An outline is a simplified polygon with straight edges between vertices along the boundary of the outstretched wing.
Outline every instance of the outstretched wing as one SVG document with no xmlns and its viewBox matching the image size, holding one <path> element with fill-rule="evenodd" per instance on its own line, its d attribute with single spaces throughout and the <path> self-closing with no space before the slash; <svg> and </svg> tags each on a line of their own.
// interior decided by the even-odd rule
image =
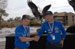
<svg viewBox="0 0 75 49">
<path fill-rule="evenodd" d="M 43 15 L 46 13 L 51 6 L 52 5 L 48 5 L 46 6 L 45 6 L 42 12 Z"/>
<path fill-rule="evenodd" d="M 69 3 L 73 8 L 75 12 L 75 0 L 68 0 Z"/>
<path fill-rule="evenodd" d="M 31 9 L 35 8 L 33 9 L 38 9 L 38 8 L 32 1 L 28 1 L 28 5 Z"/>
<path fill-rule="evenodd" d="M 39 17 L 39 19 L 41 15 L 39 11 L 38 12 L 38 8 L 32 1 L 28 1 L 28 5 L 31 9 L 33 14 L 35 17 Z"/>
</svg>

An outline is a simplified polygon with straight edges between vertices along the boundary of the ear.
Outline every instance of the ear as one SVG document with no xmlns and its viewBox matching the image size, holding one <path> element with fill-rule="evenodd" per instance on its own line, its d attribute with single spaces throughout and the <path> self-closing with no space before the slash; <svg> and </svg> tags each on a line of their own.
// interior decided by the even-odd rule
<svg viewBox="0 0 75 49">
<path fill-rule="evenodd" d="M 48 11 L 51 6 L 52 5 L 48 5 L 46 6 L 45 6 L 42 12 L 43 15 Z"/>
</svg>

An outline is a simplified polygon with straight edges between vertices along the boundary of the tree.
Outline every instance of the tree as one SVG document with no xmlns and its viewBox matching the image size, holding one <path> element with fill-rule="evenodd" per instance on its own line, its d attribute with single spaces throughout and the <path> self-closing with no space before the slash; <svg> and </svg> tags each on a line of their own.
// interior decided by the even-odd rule
<svg viewBox="0 0 75 49">
<path fill-rule="evenodd" d="M 1 26 L 2 16 L 8 16 L 8 14 L 7 14 L 5 9 L 7 5 L 7 0 L 0 0 L 0 28 L 1 30 Z"/>
<path fill-rule="evenodd" d="M 16 21 L 20 21 L 21 19 L 21 17 L 17 17 L 13 20 Z"/>
<path fill-rule="evenodd" d="M 13 18 L 11 18 L 6 21 L 10 22 L 13 21 Z"/>
<path fill-rule="evenodd" d="M 1 9 L 0 10 L 0 28 L 1 30 L 1 26 L 2 16 L 8 16 L 8 15 L 5 10 Z"/>
<path fill-rule="evenodd" d="M 7 20 L 9 22 L 10 26 L 11 27 L 12 27 L 14 19 L 13 21 L 13 18 L 11 18 Z"/>
<path fill-rule="evenodd" d="M 58 14 L 58 12 L 54 12 L 54 14 Z"/>
</svg>

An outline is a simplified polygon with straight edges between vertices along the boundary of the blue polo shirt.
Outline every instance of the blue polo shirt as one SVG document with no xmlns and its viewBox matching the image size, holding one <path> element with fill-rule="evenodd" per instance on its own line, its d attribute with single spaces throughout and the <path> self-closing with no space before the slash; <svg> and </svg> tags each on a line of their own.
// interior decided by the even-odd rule
<svg viewBox="0 0 75 49">
<path fill-rule="evenodd" d="M 15 47 L 21 48 L 23 48 L 21 49 L 26 48 L 30 46 L 30 43 L 28 42 L 20 42 L 22 41 L 18 38 L 21 37 L 30 37 L 30 27 L 24 28 L 23 25 L 18 26 L 15 30 Z M 25 28 L 27 30 L 28 36 L 26 33 Z"/>
<path fill-rule="evenodd" d="M 53 23 L 49 24 L 47 21 L 45 22 L 44 22 L 40 30 L 37 35 L 37 36 L 41 36 L 46 30 L 47 34 L 47 40 L 50 42 L 60 42 L 63 37 L 65 40 L 66 34 L 66 32 L 61 22 L 54 21 L 54 28 L 52 33 L 50 33 L 48 32 L 51 32 L 51 29 L 49 29 L 49 25 L 52 27 Z M 55 40 L 52 39 L 51 34 L 53 34 L 55 36 Z"/>
</svg>

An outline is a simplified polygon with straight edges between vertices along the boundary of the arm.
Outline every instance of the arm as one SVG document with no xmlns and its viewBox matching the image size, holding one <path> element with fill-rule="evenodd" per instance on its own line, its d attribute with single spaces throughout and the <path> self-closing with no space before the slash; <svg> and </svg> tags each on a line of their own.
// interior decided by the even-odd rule
<svg viewBox="0 0 75 49">
<path fill-rule="evenodd" d="M 34 41 L 38 42 L 40 38 L 40 36 L 35 36 L 34 39 Z"/>
<path fill-rule="evenodd" d="M 40 30 L 37 34 L 38 35 L 34 37 L 34 41 L 39 41 L 41 35 L 44 33 L 45 29 L 45 24 L 43 24 Z"/>
<path fill-rule="evenodd" d="M 17 27 L 15 31 L 15 37 L 19 39 L 23 42 L 28 42 L 33 40 L 33 38 L 27 37 L 23 37 L 23 34 L 20 27 Z"/>
<path fill-rule="evenodd" d="M 34 38 L 24 37 L 19 37 L 19 39 L 23 42 L 28 42 L 33 41 Z"/>
<path fill-rule="evenodd" d="M 61 44 L 61 48 L 63 48 L 64 40 L 63 38 L 60 43 Z"/>
<path fill-rule="evenodd" d="M 62 33 L 61 37 L 62 39 L 60 43 L 62 46 L 63 48 L 63 44 L 66 36 L 66 32 L 65 29 L 61 23 L 61 29 Z"/>
<path fill-rule="evenodd" d="M 61 27 L 62 35 L 61 37 L 63 41 L 66 37 L 66 33 L 65 29 L 61 23 Z"/>
</svg>

